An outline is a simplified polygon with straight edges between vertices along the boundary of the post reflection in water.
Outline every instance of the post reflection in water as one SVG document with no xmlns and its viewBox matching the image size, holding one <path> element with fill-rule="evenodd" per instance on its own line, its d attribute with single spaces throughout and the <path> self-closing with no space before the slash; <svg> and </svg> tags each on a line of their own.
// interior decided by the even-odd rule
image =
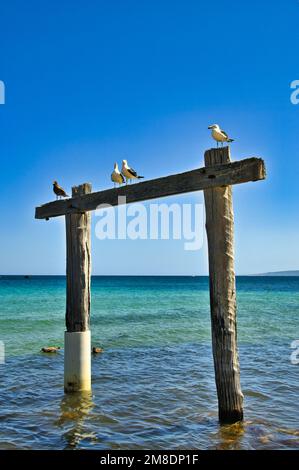
<svg viewBox="0 0 299 470">
<path fill-rule="evenodd" d="M 85 429 L 85 421 L 92 410 L 94 406 L 92 398 L 92 391 L 87 392 L 78 392 L 66 394 L 61 401 L 60 408 L 60 416 L 57 422 L 57 426 L 63 429 L 63 437 L 66 443 L 66 449 L 71 448 L 73 449 L 77 447 L 83 439 L 88 439 L 89 441 L 97 437 L 92 433 L 87 431 L 88 425 Z"/>
<path fill-rule="evenodd" d="M 225 450 L 242 448 L 242 439 L 245 431 L 243 422 L 239 422 L 229 425 L 220 425 L 217 437 L 219 442 L 217 448 Z"/>
</svg>

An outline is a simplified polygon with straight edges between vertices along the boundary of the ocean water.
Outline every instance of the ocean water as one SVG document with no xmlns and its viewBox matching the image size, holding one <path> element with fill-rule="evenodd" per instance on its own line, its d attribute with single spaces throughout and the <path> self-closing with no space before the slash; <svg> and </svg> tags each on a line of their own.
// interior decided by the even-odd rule
<svg viewBox="0 0 299 470">
<path fill-rule="evenodd" d="M 0 281 L 0 339 L 5 345 L 5 363 L 0 365 L 0 449 L 294 449 L 299 447 L 298 374 L 299 366 L 291 363 L 291 342 L 299 338 L 298 320 L 299 310 L 299 277 L 237 277 L 238 313 L 238 333 L 242 388 L 245 399 L 245 422 L 228 426 L 220 426 L 217 419 L 217 404 L 211 347 L 208 282 L 207 277 L 92 277 L 92 344 L 103 347 L 105 352 L 92 358 L 92 393 L 63 395 L 63 348 L 56 354 L 48 355 L 40 352 L 41 347 L 51 345 L 63 346 L 65 297 L 65 277 L 11 277 L 1 276 Z"/>
</svg>

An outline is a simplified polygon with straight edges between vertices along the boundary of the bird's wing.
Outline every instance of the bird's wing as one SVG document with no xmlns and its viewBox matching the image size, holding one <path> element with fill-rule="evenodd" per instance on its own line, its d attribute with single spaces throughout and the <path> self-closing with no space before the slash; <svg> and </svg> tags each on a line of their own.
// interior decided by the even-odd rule
<svg viewBox="0 0 299 470">
<path fill-rule="evenodd" d="M 57 189 L 60 194 L 61 195 L 66 197 L 68 196 L 62 187 L 58 186 Z"/>
<path fill-rule="evenodd" d="M 221 129 L 220 131 L 224 136 L 228 138 L 228 136 L 226 132 Z"/>
<path fill-rule="evenodd" d="M 132 176 L 137 177 L 137 174 L 135 170 L 131 168 L 127 168 L 127 170 Z"/>
<path fill-rule="evenodd" d="M 122 174 L 121 172 L 120 175 L 123 183 L 125 180 L 125 179 L 123 175 Z"/>
</svg>

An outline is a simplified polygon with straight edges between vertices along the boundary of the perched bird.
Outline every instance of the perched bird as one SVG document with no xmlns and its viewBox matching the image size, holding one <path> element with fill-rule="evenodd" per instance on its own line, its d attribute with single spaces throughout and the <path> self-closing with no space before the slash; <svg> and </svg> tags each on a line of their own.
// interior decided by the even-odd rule
<svg viewBox="0 0 299 470">
<path fill-rule="evenodd" d="M 223 146 L 223 142 L 232 142 L 235 140 L 230 138 L 229 137 L 222 129 L 221 130 L 218 124 L 213 124 L 208 127 L 208 129 L 212 129 L 212 133 L 211 131 L 212 136 L 217 142 L 217 146 L 218 148 L 218 143 L 221 142 Z"/>
<path fill-rule="evenodd" d="M 122 168 L 121 172 L 122 174 L 126 179 L 126 183 L 132 179 L 140 179 L 145 177 L 143 176 L 139 176 L 134 169 L 129 167 L 127 161 L 128 160 L 122 160 Z"/>
<path fill-rule="evenodd" d="M 124 176 L 120 173 L 117 162 L 116 164 L 115 162 L 114 166 L 114 170 L 111 175 L 111 180 L 114 184 L 114 188 L 115 186 L 115 184 L 118 183 L 119 185 L 125 182 Z"/>
<path fill-rule="evenodd" d="M 57 182 L 58 181 L 54 181 L 53 184 L 53 190 L 56 196 L 56 200 L 57 199 L 60 197 L 69 197 L 64 190 Z"/>
</svg>

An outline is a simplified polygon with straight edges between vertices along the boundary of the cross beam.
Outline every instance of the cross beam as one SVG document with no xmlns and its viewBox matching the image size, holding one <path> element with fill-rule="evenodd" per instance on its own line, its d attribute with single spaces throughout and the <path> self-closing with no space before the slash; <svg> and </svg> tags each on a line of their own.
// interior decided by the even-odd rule
<svg viewBox="0 0 299 470">
<path fill-rule="evenodd" d="M 264 161 L 256 157 L 228 163 L 222 163 L 185 172 L 142 182 L 114 189 L 110 189 L 61 200 L 50 202 L 36 208 L 35 215 L 35 219 L 46 219 L 59 216 L 95 210 L 100 204 L 108 204 L 114 206 L 118 205 L 118 196 L 126 196 L 126 203 L 131 203 L 180 194 L 224 186 L 237 184 L 265 179 L 266 175 Z M 218 156 L 225 152 L 225 148 L 216 150 Z"/>
</svg>

